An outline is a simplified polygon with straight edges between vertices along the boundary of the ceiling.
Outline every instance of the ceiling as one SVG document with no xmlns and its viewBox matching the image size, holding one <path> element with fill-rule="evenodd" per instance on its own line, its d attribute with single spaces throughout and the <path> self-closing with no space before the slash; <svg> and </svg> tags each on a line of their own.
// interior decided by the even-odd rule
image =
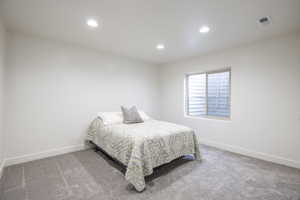
<svg viewBox="0 0 300 200">
<path fill-rule="evenodd" d="M 126 56 L 157 64 L 177 61 L 181 59 L 236 46 L 281 34 L 294 31 L 300 29 L 300 0 L 75 0 L 1 0 L 0 13 L 8 29 L 73 43 L 120 55 Z M 93 30 L 85 25 L 85 20 L 90 17 L 96 18 L 101 22 L 101 27 Z M 268 26 L 261 26 L 257 23 L 258 19 L 265 16 L 270 16 L 273 22 Z M 208 25 L 212 30 L 207 34 L 199 34 L 199 28 L 203 25 Z M 155 46 L 159 43 L 166 45 L 164 50 L 158 51 Z"/>
</svg>

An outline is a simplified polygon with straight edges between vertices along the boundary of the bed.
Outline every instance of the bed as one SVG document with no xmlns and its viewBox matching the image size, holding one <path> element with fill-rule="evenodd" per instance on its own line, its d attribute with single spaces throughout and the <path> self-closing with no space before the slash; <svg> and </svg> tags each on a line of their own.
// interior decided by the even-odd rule
<svg viewBox="0 0 300 200">
<path fill-rule="evenodd" d="M 151 119 L 143 113 L 144 123 L 126 124 L 122 123 L 121 114 L 116 112 L 117 113 L 110 113 L 108 118 L 104 121 L 103 113 L 92 121 L 88 131 L 87 140 L 92 142 L 107 153 L 112 157 L 127 167 L 125 175 L 126 180 L 132 184 L 137 191 L 143 191 L 145 188 L 145 181 L 144 177 L 152 174 L 154 168 L 167 163 L 175 159 L 185 155 L 193 154 L 196 161 L 201 159 L 198 142 L 194 131 L 187 127 L 171 123 Z M 115 117 L 115 119 L 111 120 L 110 119 Z"/>
</svg>

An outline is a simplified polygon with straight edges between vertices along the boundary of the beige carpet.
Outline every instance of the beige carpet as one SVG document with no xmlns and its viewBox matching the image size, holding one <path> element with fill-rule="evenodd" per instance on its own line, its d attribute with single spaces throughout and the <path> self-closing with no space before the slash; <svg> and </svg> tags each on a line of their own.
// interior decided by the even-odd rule
<svg viewBox="0 0 300 200">
<path fill-rule="evenodd" d="M 118 165 L 100 152 L 97 153 L 91 150 L 82 151 L 13 166 L 6 168 L 1 183 L 1 200 L 102 200 L 110 199 L 115 200 L 134 199 L 165 200 L 251 200 L 300 200 L 300 171 L 298 170 L 227 152 L 204 146 L 201 146 L 203 157 L 203 162 L 191 161 L 190 157 L 181 158 L 165 166 L 158 168 L 153 176 L 147 177 L 147 188 L 144 192 L 140 193 L 135 192 L 126 181 L 123 176 L 124 168 Z"/>
</svg>

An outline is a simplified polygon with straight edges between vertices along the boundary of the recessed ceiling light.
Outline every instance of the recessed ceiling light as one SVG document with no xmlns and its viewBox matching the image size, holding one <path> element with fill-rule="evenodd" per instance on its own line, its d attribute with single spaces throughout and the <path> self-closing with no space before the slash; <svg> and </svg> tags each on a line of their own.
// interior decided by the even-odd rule
<svg viewBox="0 0 300 200">
<path fill-rule="evenodd" d="M 159 44 L 155 47 L 159 50 L 162 50 L 166 47 L 162 44 Z"/>
<path fill-rule="evenodd" d="M 199 30 L 200 33 L 208 33 L 210 30 L 211 29 L 207 26 L 202 26 Z"/>
<path fill-rule="evenodd" d="M 98 20 L 92 19 L 88 19 L 86 22 L 87 25 L 93 28 L 97 28 L 99 25 L 97 21 Z"/>
</svg>

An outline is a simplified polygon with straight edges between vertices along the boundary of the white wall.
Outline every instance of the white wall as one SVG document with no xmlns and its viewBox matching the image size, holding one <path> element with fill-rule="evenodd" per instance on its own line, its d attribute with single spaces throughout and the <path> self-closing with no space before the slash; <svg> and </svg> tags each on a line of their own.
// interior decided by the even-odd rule
<svg viewBox="0 0 300 200">
<path fill-rule="evenodd" d="M 229 50 L 158 67 L 136 61 L 99 52 L 94 50 L 63 43 L 15 33 L 9 33 L 7 40 L 7 68 L 5 72 L 6 81 L 5 132 L 6 164 L 10 164 L 74 149 L 81 146 L 87 127 L 98 111 L 107 111 L 118 110 L 120 105 L 136 105 L 154 117 L 161 117 L 165 120 L 190 126 L 196 129 L 201 142 L 253 156 L 300 168 L 300 33 L 293 34 L 271 39 L 247 46 Z M 183 81 L 185 73 L 219 69 L 228 66 L 232 66 L 232 119 L 229 121 L 185 118 L 184 113 Z"/>
<path fill-rule="evenodd" d="M 195 128 L 200 138 L 200 141 L 207 144 L 217 146 L 229 150 L 293 166 L 300 168 L 300 50 L 300 34 L 297 33 L 271 39 L 266 41 L 261 41 L 249 46 L 226 50 L 221 52 L 162 66 L 161 77 L 161 91 L 162 101 L 161 108 L 162 112 L 161 116 L 163 120 L 184 124 Z M 183 98 L 184 87 L 183 82 L 185 73 L 196 72 L 201 72 L 214 69 L 221 69 L 230 65 L 232 69 L 232 119 L 229 121 L 202 119 L 193 119 L 184 117 L 184 96 Z"/>
<path fill-rule="evenodd" d="M 5 47 L 5 30 L 1 20 L 0 18 L 0 176 L 1 178 L 2 167 L 3 169 L 4 150 L 4 141 L 3 143 L 4 138 L 3 119 L 3 105 L 4 95 L 3 97 L 4 89 L 4 75 L 3 77 L 4 71 L 4 65 Z"/>
<path fill-rule="evenodd" d="M 159 112 L 158 108 L 159 80 L 157 67 L 137 61 L 114 56 L 89 49 L 62 43 L 14 33 L 8 33 L 8 47 L 6 81 L 7 108 L 6 113 L 6 157 L 8 164 L 23 161 L 45 155 L 52 154 L 53 150 L 68 147 L 73 150 L 77 145 L 81 146 L 89 124 L 95 117 L 98 111 L 120 111 L 120 105 L 136 105 L 140 109 L 145 110 L 150 116 L 158 117 Z"/>
</svg>

